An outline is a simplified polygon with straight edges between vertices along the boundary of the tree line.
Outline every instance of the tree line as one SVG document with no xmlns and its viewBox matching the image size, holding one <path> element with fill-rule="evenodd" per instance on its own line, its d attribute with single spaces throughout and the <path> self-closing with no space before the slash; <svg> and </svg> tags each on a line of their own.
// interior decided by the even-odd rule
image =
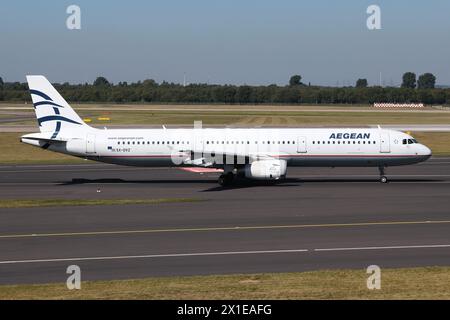
<svg viewBox="0 0 450 320">
<path fill-rule="evenodd" d="M 114 84 L 103 77 L 99 77 L 91 84 L 84 84 L 54 83 L 55 88 L 69 101 L 76 102 L 150 103 L 187 103 L 236 104 L 371 104 L 375 102 L 411 103 L 440 104 L 450 104 L 450 89 L 444 88 L 435 88 L 436 77 L 428 72 L 418 77 L 412 72 L 408 72 L 403 75 L 403 82 L 401 87 L 394 87 L 368 86 L 367 79 L 357 79 L 355 86 L 341 87 L 333 87 L 317 86 L 303 83 L 300 75 L 292 75 L 287 86 L 271 85 L 263 86 L 235 85 L 193 84 L 185 85 L 165 82 L 159 83 L 151 79 L 132 83 L 122 82 Z M 26 83 L 12 82 L 4 82 L 0 76 L 0 101 L 31 101 Z"/>
</svg>

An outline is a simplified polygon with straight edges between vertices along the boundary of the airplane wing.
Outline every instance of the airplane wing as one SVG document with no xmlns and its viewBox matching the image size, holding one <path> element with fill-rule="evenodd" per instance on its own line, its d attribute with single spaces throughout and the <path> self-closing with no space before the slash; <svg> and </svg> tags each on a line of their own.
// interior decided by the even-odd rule
<svg viewBox="0 0 450 320">
<path fill-rule="evenodd" d="M 248 152 L 250 153 L 221 151 L 217 152 L 204 152 L 193 150 L 180 150 L 177 152 L 185 154 L 187 158 L 183 159 L 183 164 L 196 167 L 211 168 L 216 168 L 228 163 L 247 164 L 253 161 L 262 160 L 271 160 L 281 158 L 279 157 L 283 155 L 279 152 L 266 153 Z"/>
</svg>

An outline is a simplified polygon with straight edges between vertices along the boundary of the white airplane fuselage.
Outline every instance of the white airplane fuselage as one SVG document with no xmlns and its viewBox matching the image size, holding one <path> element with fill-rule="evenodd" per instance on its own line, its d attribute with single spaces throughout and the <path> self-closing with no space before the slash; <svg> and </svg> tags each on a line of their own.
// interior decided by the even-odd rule
<svg viewBox="0 0 450 320">
<path fill-rule="evenodd" d="M 225 174 L 218 180 L 223 184 L 232 180 L 233 176 L 241 175 L 251 179 L 274 180 L 285 177 L 288 166 L 321 167 L 379 167 L 382 183 L 387 181 L 384 172 L 384 167 L 414 164 L 427 160 L 431 155 L 431 150 L 418 142 L 408 134 L 402 132 L 377 128 L 255 128 L 243 129 L 239 128 L 147 129 L 96 129 L 87 125 L 43 76 L 27 76 L 41 133 L 22 135 L 22 142 L 53 151 L 102 162 L 130 166 L 155 167 L 197 167 L 223 169 Z"/>
<path fill-rule="evenodd" d="M 356 166 L 367 166 L 371 167 L 407 165 L 427 160 L 431 154 L 430 148 L 418 143 L 408 143 L 414 138 L 402 132 L 382 129 L 267 129 L 227 129 L 133 129 L 93 130 L 77 138 L 67 141 L 66 150 L 58 150 L 56 145 L 48 149 L 107 163 L 134 166 L 189 166 L 189 163 L 179 162 L 194 152 L 197 158 L 214 158 L 216 168 L 229 164 L 221 155 L 233 155 L 256 158 L 260 157 L 286 160 L 289 166 Z"/>
</svg>

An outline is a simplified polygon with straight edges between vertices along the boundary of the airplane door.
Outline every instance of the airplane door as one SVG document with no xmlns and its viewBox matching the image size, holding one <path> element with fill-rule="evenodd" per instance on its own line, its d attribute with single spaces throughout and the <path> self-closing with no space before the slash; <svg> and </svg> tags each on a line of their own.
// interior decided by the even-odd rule
<svg viewBox="0 0 450 320">
<path fill-rule="evenodd" d="M 305 153 L 307 152 L 307 148 L 306 137 L 302 136 L 300 137 L 298 137 L 297 146 L 297 152 L 300 153 Z"/>
<path fill-rule="evenodd" d="M 86 153 L 91 154 L 96 153 L 95 144 L 95 135 L 93 134 L 87 134 L 86 137 Z"/>
<path fill-rule="evenodd" d="M 380 152 L 383 153 L 390 153 L 390 138 L 389 133 L 385 133 L 384 132 L 380 133 Z"/>
</svg>

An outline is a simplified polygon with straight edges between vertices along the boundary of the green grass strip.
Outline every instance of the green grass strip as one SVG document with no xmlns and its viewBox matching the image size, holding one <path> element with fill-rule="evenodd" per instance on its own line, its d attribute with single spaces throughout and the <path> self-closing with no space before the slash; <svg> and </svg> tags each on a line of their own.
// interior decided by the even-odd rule
<svg viewBox="0 0 450 320">
<path fill-rule="evenodd" d="M 368 276 L 365 269 L 349 270 L 332 270 L 292 273 L 279 273 L 236 275 L 221 275 L 174 277 L 164 277 L 130 280 L 96 281 L 81 281 L 81 290 L 68 290 L 65 283 L 60 283 L 33 285 L 16 285 L 0 286 L 0 299 L 179 299 L 450 299 L 450 267 L 423 267 L 417 268 L 381 269 L 381 290 L 369 290 L 366 285 Z"/>
<path fill-rule="evenodd" d="M 72 206 L 91 206 L 114 205 L 141 205 L 147 204 L 151 205 L 155 204 L 174 203 L 180 203 L 206 201 L 204 199 L 192 198 L 161 198 L 159 199 L 4 199 L 0 200 L 0 208 L 18 208 L 41 207 L 49 207 Z"/>
</svg>

